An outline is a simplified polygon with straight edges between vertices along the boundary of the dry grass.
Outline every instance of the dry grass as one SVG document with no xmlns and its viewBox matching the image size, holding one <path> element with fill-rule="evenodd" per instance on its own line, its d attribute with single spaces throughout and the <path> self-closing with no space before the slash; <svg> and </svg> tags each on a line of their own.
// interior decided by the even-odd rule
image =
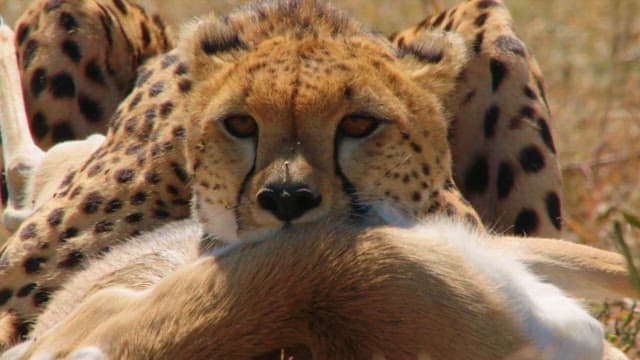
<svg viewBox="0 0 640 360">
<path fill-rule="evenodd" d="M 536 55 L 545 74 L 556 139 L 558 145 L 564 180 L 566 238 L 611 250 L 615 249 L 614 223 L 619 220 L 621 232 L 637 265 L 640 254 L 640 229 L 631 225 L 624 213 L 640 215 L 640 2 L 632 0 L 594 1 L 536 1 L 536 8 L 531 7 L 531 2 L 509 1 L 520 34 Z M 633 358 L 640 358 L 640 317 L 633 303 L 616 302 L 598 305 L 594 309 L 600 320 L 607 325 L 607 337 Z"/>
<path fill-rule="evenodd" d="M 512 11 L 519 34 L 536 55 L 545 75 L 553 121 L 552 125 L 564 174 L 566 237 L 576 241 L 611 250 L 615 248 L 612 229 L 614 220 L 621 220 L 623 234 L 636 259 L 640 253 L 640 230 L 635 229 L 622 218 L 621 211 L 640 214 L 640 5 L 637 0 L 567 0 L 563 1 L 545 0 L 506 0 Z M 371 0 L 340 0 L 334 2 L 380 30 L 389 33 L 419 21 L 434 2 L 453 5 L 452 0 L 413 0 L 393 1 Z M 244 1 L 220 1 L 192 0 L 187 3 L 175 0 L 140 0 L 145 7 L 164 16 L 168 23 L 174 25 L 212 9 L 222 13 Z M 636 336 L 640 323 L 637 314 L 624 304 L 604 305 L 600 313 L 604 322 L 609 323 L 610 336 L 621 345 L 627 347 L 630 355 L 640 357 Z M 28 2 L 16 0 L 0 0 L 0 13 L 12 24 Z"/>
</svg>

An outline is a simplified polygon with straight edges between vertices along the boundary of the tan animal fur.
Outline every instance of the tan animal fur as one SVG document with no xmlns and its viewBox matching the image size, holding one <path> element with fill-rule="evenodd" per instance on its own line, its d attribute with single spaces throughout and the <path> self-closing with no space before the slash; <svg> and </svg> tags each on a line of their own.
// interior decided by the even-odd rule
<svg viewBox="0 0 640 360">
<path fill-rule="evenodd" d="M 479 267 L 459 245 L 463 243 L 485 248 L 486 254 L 515 259 L 526 263 L 541 276 L 554 280 L 570 276 L 576 282 L 570 287 L 577 293 L 592 293 L 590 287 L 595 284 L 606 293 L 634 295 L 632 288 L 625 284 L 624 262 L 620 257 L 604 251 L 557 240 L 498 237 L 486 238 L 472 231 L 464 233 L 468 238 L 455 240 L 455 225 L 446 220 L 443 227 L 436 221 L 422 228 L 402 229 L 393 227 L 361 228 L 324 222 L 281 232 L 278 236 L 258 243 L 232 246 L 196 260 L 202 229 L 188 221 L 167 226 L 125 244 L 70 281 L 43 315 L 34 333 L 35 341 L 27 354 L 48 354 L 54 358 L 63 358 L 77 350 L 100 349 L 101 356 L 114 359 L 144 359 L 250 358 L 282 348 L 306 348 L 315 359 L 359 359 L 382 355 L 388 358 L 471 359 L 520 359 L 524 358 L 573 359 L 601 358 L 584 349 L 561 353 L 559 349 L 569 343 L 593 336 L 584 326 L 600 327 L 586 315 L 567 322 L 547 348 L 535 348 L 531 342 L 531 334 L 523 326 L 518 307 L 527 303 L 514 304 L 505 289 L 513 285 L 497 283 L 492 269 Z M 562 295 L 548 303 L 552 306 L 563 306 Z M 539 247 L 536 240 L 554 242 L 554 246 Z M 606 346 L 604 355 L 620 354 Z M 75 303 L 81 305 L 65 319 Z"/>
</svg>

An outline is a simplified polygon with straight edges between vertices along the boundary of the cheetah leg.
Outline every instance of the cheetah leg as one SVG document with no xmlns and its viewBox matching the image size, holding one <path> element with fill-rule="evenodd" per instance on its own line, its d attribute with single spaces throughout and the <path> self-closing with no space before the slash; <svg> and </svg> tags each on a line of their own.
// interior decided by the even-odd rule
<svg viewBox="0 0 640 360">
<path fill-rule="evenodd" d="M 29 196 L 27 191 L 29 180 L 45 154 L 34 142 L 29 129 L 23 98 L 19 71 L 17 63 L 13 31 L 5 24 L 0 24 L 0 126 L 2 134 L 2 149 L 8 189 L 8 203 L 2 217 L 2 222 L 10 231 L 14 231 L 23 220 L 31 214 L 31 208 L 28 203 Z"/>
</svg>

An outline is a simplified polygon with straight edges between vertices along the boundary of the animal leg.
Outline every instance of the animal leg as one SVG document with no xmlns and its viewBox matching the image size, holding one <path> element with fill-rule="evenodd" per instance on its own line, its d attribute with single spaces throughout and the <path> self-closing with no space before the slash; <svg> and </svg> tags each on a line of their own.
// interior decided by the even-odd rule
<svg viewBox="0 0 640 360">
<path fill-rule="evenodd" d="M 24 219 L 30 215 L 32 210 L 28 202 L 29 196 L 27 186 L 34 172 L 44 156 L 44 152 L 35 144 L 30 132 L 24 104 L 20 75 L 15 54 L 16 50 L 14 44 L 14 33 L 6 24 L 0 23 L 0 127 L 2 135 L 2 150 L 8 188 L 8 199 L 7 208 L 3 211 L 2 222 L 9 231 L 14 231 Z"/>
</svg>

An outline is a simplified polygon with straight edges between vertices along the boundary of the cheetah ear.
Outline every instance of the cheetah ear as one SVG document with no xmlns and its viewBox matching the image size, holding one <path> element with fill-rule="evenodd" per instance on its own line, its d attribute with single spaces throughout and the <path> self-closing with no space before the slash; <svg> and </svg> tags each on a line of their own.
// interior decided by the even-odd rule
<svg viewBox="0 0 640 360">
<path fill-rule="evenodd" d="M 468 49 L 462 37 L 454 33 L 434 30 L 422 33 L 406 44 L 401 44 L 398 50 L 401 58 L 409 61 L 411 77 L 423 87 L 433 92 L 439 97 L 444 99 L 452 93 L 456 86 L 457 80 L 465 68 L 469 58 Z"/>
<path fill-rule="evenodd" d="M 183 54 L 189 54 L 190 57 L 189 62 L 195 65 L 194 70 L 206 73 L 225 63 L 232 62 L 235 54 L 239 51 L 246 50 L 249 46 L 241 40 L 237 30 L 212 13 L 202 18 L 199 18 L 185 25 L 182 29 L 179 43 Z"/>
</svg>

